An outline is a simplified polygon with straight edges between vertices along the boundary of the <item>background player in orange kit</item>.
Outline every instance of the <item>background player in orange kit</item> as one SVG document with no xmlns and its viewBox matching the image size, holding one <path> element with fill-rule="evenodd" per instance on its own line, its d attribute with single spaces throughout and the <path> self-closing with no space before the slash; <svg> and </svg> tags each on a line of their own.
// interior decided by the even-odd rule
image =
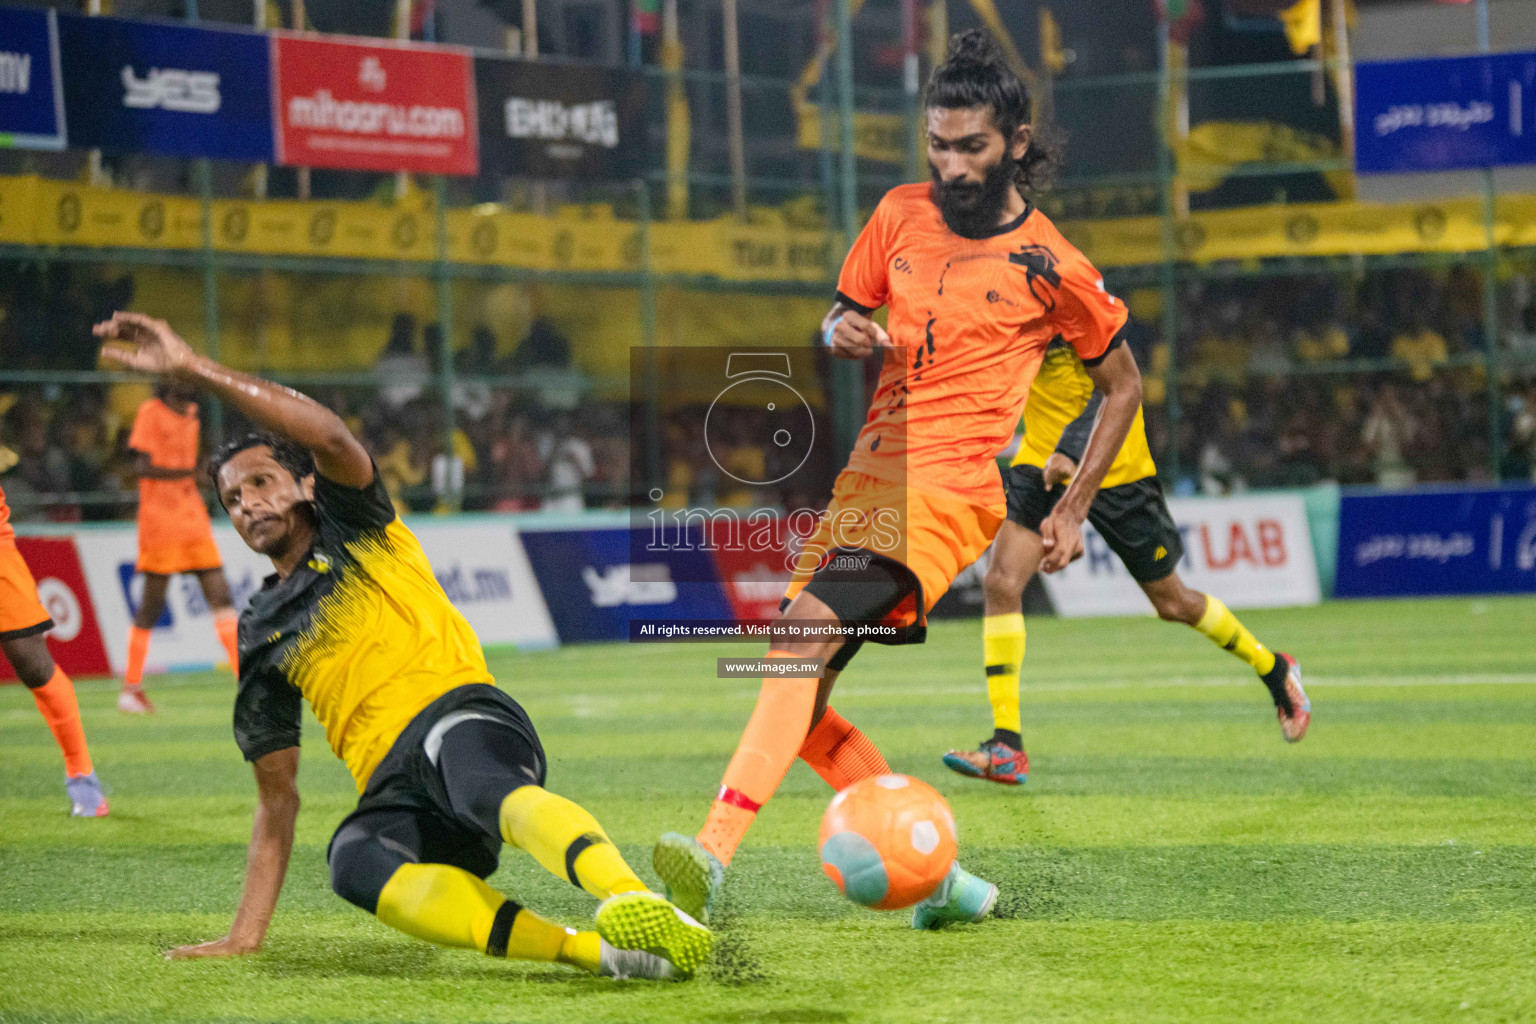
<svg viewBox="0 0 1536 1024">
<path fill-rule="evenodd" d="M 0 490 L 0 649 L 32 696 L 65 756 L 66 791 L 71 803 L 71 816 L 98 817 L 108 815 L 108 805 L 94 770 L 81 723 L 79 709 L 72 681 L 55 663 L 47 647 L 44 635 L 55 625 L 40 601 L 35 582 L 15 543 L 8 504 Z M 14 463 L 15 454 L 0 448 L 0 456 Z M 10 467 L 0 464 L 0 472 Z"/>
<path fill-rule="evenodd" d="M 1004 490 L 994 457 L 1010 440 L 1048 345 L 1058 338 L 1074 348 L 1105 398 L 1072 484 L 1041 525 L 1045 571 L 1059 570 L 1081 551 L 1081 524 L 1135 417 L 1141 398 L 1140 374 L 1121 334 L 1128 314 L 1087 261 L 1022 194 L 1053 161 L 1048 149 L 1034 145 L 1028 93 L 982 32 L 954 36 L 946 61 L 933 70 L 925 98 L 931 183 L 902 185 L 886 194 L 844 261 L 834 305 L 823 322 L 824 338 L 837 357 L 858 360 L 878 351 L 883 365 L 871 408 L 818 531 L 805 545 L 812 554 L 849 556 L 807 560 L 788 588 L 783 619 L 814 630 L 876 622 L 898 628 L 890 643 L 922 642 L 928 612 L 960 571 L 983 554 L 1005 518 Z M 672 901 L 697 918 L 706 915 L 726 867 L 760 807 L 769 800 L 798 755 L 836 789 L 890 769 L 871 741 L 827 705 L 835 678 L 862 641 L 833 637 L 775 642 L 769 659 L 818 659 L 801 677 L 768 676 L 702 830 L 695 837 L 669 832 L 658 841 L 652 859 Z M 914 910 L 914 927 L 979 920 L 991 910 L 998 889 L 956 867 L 938 890 Z M 870 318 L 879 306 L 889 306 L 889 334 Z"/>
<path fill-rule="evenodd" d="M 164 610 L 170 576 L 180 573 L 196 574 L 230 664 L 238 677 L 237 620 L 207 510 L 194 480 L 198 457 L 200 423 L 194 392 L 182 384 L 157 384 L 154 397 L 140 406 L 127 444 L 136 454 L 140 496 L 138 519 L 139 542 L 138 571 L 145 575 L 142 596 L 129 632 L 126 680 L 118 702 L 119 711 L 141 713 L 154 711 L 142 688 L 143 672 L 153 626 Z"/>
</svg>

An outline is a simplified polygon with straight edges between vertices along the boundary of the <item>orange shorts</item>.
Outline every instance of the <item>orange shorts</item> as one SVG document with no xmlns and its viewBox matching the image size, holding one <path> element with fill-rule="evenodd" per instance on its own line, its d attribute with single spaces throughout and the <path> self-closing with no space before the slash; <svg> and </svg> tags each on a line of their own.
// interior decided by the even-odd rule
<svg viewBox="0 0 1536 1024">
<path fill-rule="evenodd" d="M 927 613 L 947 590 L 957 575 L 986 551 L 1005 517 L 1005 509 L 978 506 L 958 497 L 887 481 L 847 468 L 837 476 L 831 502 L 817 529 L 804 543 L 800 570 L 795 572 L 785 594 L 786 601 L 792 601 L 815 575 L 824 555 L 838 549 L 862 549 L 892 560 L 909 569 L 918 584 L 918 592 L 905 598 L 884 622 L 901 628 L 907 642 L 919 642 L 924 634 Z"/>
<path fill-rule="evenodd" d="M 8 640 L 44 633 L 55 625 L 40 601 L 34 579 L 13 540 L 8 538 L 0 542 L 0 639 Z"/>
<path fill-rule="evenodd" d="M 221 556 L 211 534 L 177 541 L 163 542 L 147 546 L 141 541 L 136 569 L 141 572 L 166 575 L 222 568 Z"/>
</svg>

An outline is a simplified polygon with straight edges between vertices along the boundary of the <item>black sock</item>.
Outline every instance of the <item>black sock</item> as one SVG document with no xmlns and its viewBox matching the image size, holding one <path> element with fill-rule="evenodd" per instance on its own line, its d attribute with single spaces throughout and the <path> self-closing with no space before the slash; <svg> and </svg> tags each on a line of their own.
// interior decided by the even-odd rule
<svg viewBox="0 0 1536 1024">
<path fill-rule="evenodd" d="M 1022 743 L 1021 734 L 1017 731 L 1002 729 L 995 729 L 990 741 L 1005 744 L 1015 750 L 1022 750 Z"/>
<path fill-rule="evenodd" d="M 1286 689 L 1286 684 L 1289 673 L 1289 663 L 1283 658 L 1277 655 L 1271 671 L 1260 678 L 1269 691 L 1276 706 L 1282 709 L 1289 715 L 1293 710 L 1290 699 Z"/>
</svg>

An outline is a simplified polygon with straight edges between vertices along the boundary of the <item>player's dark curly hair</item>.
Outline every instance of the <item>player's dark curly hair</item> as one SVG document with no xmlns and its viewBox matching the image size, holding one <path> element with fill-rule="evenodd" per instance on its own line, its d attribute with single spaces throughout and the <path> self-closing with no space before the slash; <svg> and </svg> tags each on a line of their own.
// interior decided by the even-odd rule
<svg viewBox="0 0 1536 1024">
<path fill-rule="evenodd" d="M 209 457 L 207 467 L 209 477 L 214 481 L 216 493 L 219 473 L 224 465 L 240 452 L 251 448 L 265 446 L 270 448 L 275 461 L 286 469 L 298 480 L 315 473 L 315 467 L 312 455 L 308 450 L 290 440 L 269 432 L 253 432 L 226 442 Z M 219 498 L 222 507 L 223 501 L 221 493 Z"/>
<path fill-rule="evenodd" d="M 956 108 L 988 107 L 992 112 L 993 122 L 1006 139 L 1011 139 L 1020 125 L 1032 124 L 1032 102 L 1026 86 L 1009 67 L 990 36 L 982 29 L 971 29 L 951 36 L 945 60 L 933 69 L 925 90 L 925 107 Z M 1049 125 L 1035 125 L 1030 145 L 1017 167 L 1016 182 L 1021 188 L 1037 192 L 1047 190 L 1060 165 L 1063 145 L 1060 131 Z"/>
</svg>

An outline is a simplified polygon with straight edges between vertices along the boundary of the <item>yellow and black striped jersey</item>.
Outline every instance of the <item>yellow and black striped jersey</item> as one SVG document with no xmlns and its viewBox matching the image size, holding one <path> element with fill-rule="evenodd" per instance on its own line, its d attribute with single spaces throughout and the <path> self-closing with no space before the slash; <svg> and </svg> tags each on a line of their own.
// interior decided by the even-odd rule
<svg viewBox="0 0 1536 1024">
<path fill-rule="evenodd" d="M 375 468 L 373 483 L 357 490 L 315 475 L 316 540 L 304 563 L 285 579 L 269 576 L 239 620 L 240 683 L 235 708 L 235 737 L 248 761 L 299 743 L 302 698 L 308 700 L 334 752 L 346 762 L 360 792 L 394 741 L 414 717 L 445 692 L 467 684 L 494 683 L 476 634 L 443 592 L 415 535 L 400 521 Z"/>
<path fill-rule="evenodd" d="M 1049 346 L 1031 389 L 1023 412 L 1024 436 L 1011 464 L 1042 467 L 1051 454 L 1059 448 L 1079 462 L 1097 407 L 1094 386 L 1081 360 L 1069 345 L 1054 342 Z M 1131 483 L 1155 475 L 1156 469 L 1147 440 L 1142 408 L 1138 408 L 1135 418 L 1125 441 L 1101 484 L 1105 488 Z M 1062 445 L 1063 434 L 1075 425 L 1066 445 Z"/>
</svg>

